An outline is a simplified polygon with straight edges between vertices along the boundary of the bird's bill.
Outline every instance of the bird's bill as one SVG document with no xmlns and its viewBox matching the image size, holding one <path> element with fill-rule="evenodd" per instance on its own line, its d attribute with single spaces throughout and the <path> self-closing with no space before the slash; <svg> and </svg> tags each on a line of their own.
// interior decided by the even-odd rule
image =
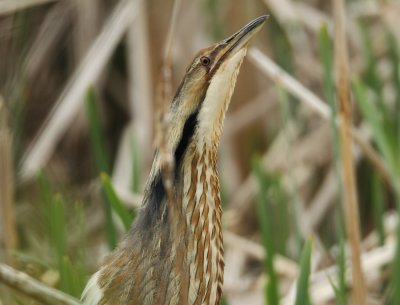
<svg viewBox="0 0 400 305">
<path fill-rule="evenodd" d="M 250 22 L 237 32 L 221 42 L 217 46 L 216 50 L 218 55 L 216 55 L 217 59 L 215 63 L 213 68 L 218 68 L 222 62 L 223 62 L 228 58 L 235 54 L 240 50 L 247 46 L 252 37 L 260 30 L 262 26 L 268 18 L 268 14 L 257 18 Z"/>
</svg>

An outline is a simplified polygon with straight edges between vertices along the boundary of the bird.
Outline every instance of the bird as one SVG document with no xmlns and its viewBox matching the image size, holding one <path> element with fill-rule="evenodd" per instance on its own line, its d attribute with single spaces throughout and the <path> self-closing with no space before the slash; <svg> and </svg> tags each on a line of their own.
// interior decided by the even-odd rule
<svg viewBox="0 0 400 305">
<path fill-rule="evenodd" d="M 221 225 L 222 212 L 217 164 L 217 153 L 224 120 L 234 89 L 239 71 L 250 40 L 261 28 L 268 16 L 264 15 L 255 19 L 231 36 L 207 48 L 200 50 L 189 66 L 167 111 L 171 119 L 165 135 L 167 148 L 171 151 L 174 161 L 172 188 L 174 201 L 168 204 L 166 190 L 162 175 L 162 162 L 159 152 L 155 152 L 151 170 L 145 187 L 142 205 L 131 227 L 114 251 L 106 257 L 101 267 L 89 280 L 82 294 L 83 305 L 218 305 L 221 299 L 224 270 L 222 223 Z"/>
</svg>

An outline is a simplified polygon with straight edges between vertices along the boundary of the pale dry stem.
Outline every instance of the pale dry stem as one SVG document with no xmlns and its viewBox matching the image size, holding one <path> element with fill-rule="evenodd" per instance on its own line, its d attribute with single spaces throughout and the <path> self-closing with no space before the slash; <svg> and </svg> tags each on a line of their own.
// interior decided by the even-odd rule
<svg viewBox="0 0 400 305">
<path fill-rule="evenodd" d="M 82 104 L 84 95 L 88 87 L 94 83 L 101 75 L 101 73 L 111 56 L 114 49 L 122 38 L 128 27 L 136 15 L 135 4 L 130 0 L 121 0 L 116 6 L 104 27 L 93 43 L 82 61 L 73 74 L 54 106 L 38 134 L 24 156 L 21 171 L 22 180 L 27 180 L 32 179 L 48 160 L 54 151 L 56 145 L 62 136 L 73 121 Z"/>
<path fill-rule="evenodd" d="M 337 99 L 340 121 L 340 148 L 341 164 L 343 179 L 343 199 L 346 228 L 351 251 L 352 289 L 352 295 L 354 303 L 360 305 L 365 305 L 367 297 L 364 277 L 361 265 L 361 248 L 360 244 L 361 240 L 358 199 L 354 166 L 351 130 L 352 130 L 352 120 L 350 88 L 347 41 L 345 30 L 345 9 L 343 0 L 334 0 L 335 26 L 335 57 L 337 73 Z"/>
<path fill-rule="evenodd" d="M 49 287 L 35 279 L 24 273 L 16 270 L 6 264 L 0 263 L 0 282 L 42 303 L 50 305 L 80 305 L 81 303 L 76 299 L 69 295 L 50 287 Z"/>
</svg>

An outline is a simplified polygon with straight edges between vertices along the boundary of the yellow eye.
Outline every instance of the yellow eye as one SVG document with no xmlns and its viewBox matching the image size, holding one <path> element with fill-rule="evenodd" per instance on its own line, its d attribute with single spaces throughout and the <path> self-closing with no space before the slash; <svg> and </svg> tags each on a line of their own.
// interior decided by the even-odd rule
<svg viewBox="0 0 400 305">
<path fill-rule="evenodd" d="M 200 62 L 203 66 L 207 66 L 209 65 L 211 61 L 209 57 L 204 56 L 200 58 Z"/>
</svg>

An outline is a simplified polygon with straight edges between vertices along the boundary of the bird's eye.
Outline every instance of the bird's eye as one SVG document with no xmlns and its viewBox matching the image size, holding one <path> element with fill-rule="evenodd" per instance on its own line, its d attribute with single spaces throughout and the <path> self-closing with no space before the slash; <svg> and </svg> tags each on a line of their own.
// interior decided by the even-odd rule
<svg viewBox="0 0 400 305">
<path fill-rule="evenodd" d="M 207 66 L 209 65 L 211 61 L 209 57 L 204 56 L 200 58 L 200 62 L 203 66 Z"/>
</svg>

